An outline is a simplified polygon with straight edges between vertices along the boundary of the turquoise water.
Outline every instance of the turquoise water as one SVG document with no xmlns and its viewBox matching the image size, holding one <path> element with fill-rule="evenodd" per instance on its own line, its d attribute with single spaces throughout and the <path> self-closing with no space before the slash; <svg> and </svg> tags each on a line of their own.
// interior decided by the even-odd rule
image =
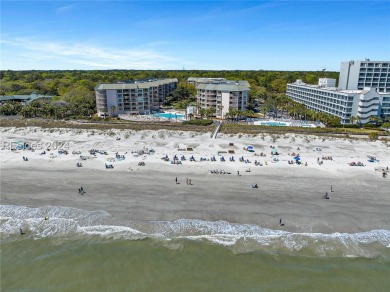
<svg viewBox="0 0 390 292">
<path fill-rule="evenodd" d="M 378 230 L 351 234 L 343 233 L 326 234 L 316 233 L 293 233 L 285 231 L 266 229 L 256 225 L 230 223 L 223 221 L 207 221 L 188 219 L 128 223 L 124 225 L 107 225 L 114 218 L 103 210 L 90 211 L 74 208 L 50 206 L 35 208 L 0 204 L 1 266 L 0 291 L 233 291 L 390 291 L 390 230 Z M 21 235 L 18 229 L 22 227 L 25 234 Z M 43 219 L 45 215 L 49 216 L 48 220 Z"/>
<path fill-rule="evenodd" d="M 270 121 L 266 122 L 261 122 L 261 125 L 274 126 L 287 126 L 287 124 L 282 122 L 275 122 Z"/>
<path fill-rule="evenodd" d="M 265 122 L 260 122 L 260 125 L 263 126 L 289 126 L 289 124 L 283 122 L 271 121 L 263 121 Z M 299 124 L 295 126 L 300 127 L 311 127 L 314 125 L 310 124 L 300 124 L 299 126 Z"/>
<path fill-rule="evenodd" d="M 185 116 L 181 114 L 169 113 L 159 113 L 155 114 L 155 116 L 164 118 L 169 119 L 183 119 L 184 117 Z"/>
</svg>

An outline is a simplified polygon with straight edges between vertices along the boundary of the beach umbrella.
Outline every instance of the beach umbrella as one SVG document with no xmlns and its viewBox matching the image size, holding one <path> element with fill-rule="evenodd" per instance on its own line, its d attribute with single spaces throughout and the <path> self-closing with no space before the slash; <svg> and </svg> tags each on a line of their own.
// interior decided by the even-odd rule
<svg viewBox="0 0 390 292">
<path fill-rule="evenodd" d="M 294 160 L 299 161 L 300 159 L 300 157 L 296 156 L 295 158 L 294 156 Z"/>
</svg>

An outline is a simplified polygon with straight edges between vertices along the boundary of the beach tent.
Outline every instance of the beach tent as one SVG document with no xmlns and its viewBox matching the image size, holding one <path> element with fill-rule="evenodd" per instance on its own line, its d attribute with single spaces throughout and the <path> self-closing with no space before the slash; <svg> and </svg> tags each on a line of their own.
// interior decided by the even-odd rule
<svg viewBox="0 0 390 292">
<path fill-rule="evenodd" d="M 252 145 L 248 145 L 247 147 L 247 151 L 252 152 L 254 152 L 254 147 Z"/>
<path fill-rule="evenodd" d="M 272 154 L 277 155 L 278 155 L 278 151 L 277 147 L 274 147 L 272 150 Z"/>
<path fill-rule="evenodd" d="M 17 141 L 16 144 L 15 149 L 17 150 L 21 150 L 25 148 L 26 146 L 26 144 L 25 143 L 21 141 Z"/>
<path fill-rule="evenodd" d="M 300 157 L 299 156 L 295 156 L 294 159 L 294 160 L 299 161 L 300 159 Z"/>
</svg>

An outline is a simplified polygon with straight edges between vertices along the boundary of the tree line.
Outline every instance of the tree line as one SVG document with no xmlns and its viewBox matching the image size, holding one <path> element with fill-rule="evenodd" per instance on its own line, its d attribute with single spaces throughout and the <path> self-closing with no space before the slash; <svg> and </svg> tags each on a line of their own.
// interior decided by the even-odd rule
<svg viewBox="0 0 390 292">
<path fill-rule="evenodd" d="M 34 92 L 45 95 L 62 96 L 73 90 L 87 90 L 93 92 L 95 87 L 100 83 L 111 83 L 121 81 L 130 81 L 154 78 L 176 78 L 180 81 L 185 81 L 190 77 L 219 77 L 231 80 L 244 80 L 248 81 L 252 88 L 254 95 L 263 95 L 264 91 L 281 93 L 285 91 L 287 83 L 293 82 L 297 79 L 302 79 L 305 83 L 313 84 L 318 82 L 318 78 L 325 77 L 338 79 L 339 72 L 305 71 L 265 71 L 261 70 L 243 71 L 215 71 L 193 70 L 90 70 L 86 71 L 80 70 L 22 71 L 0 70 L 0 95 L 29 94 Z"/>
<path fill-rule="evenodd" d="M 7 115 L 19 114 L 25 117 L 33 117 L 62 118 L 74 116 L 89 116 L 96 112 L 96 105 L 94 89 L 99 83 L 114 83 L 120 81 L 130 81 L 154 78 L 176 78 L 180 81 L 177 90 L 170 95 L 164 105 L 173 105 L 178 108 L 183 108 L 196 101 L 196 88 L 186 82 L 189 77 L 218 77 L 230 80 L 247 80 L 251 86 L 250 97 L 250 103 L 247 111 L 242 113 L 232 112 L 228 114 L 229 117 L 246 116 L 253 116 L 256 102 L 264 104 L 263 108 L 268 110 L 281 108 L 285 108 L 294 116 L 304 116 L 315 117 L 313 112 L 304 112 L 304 106 L 286 99 L 285 93 L 287 83 L 293 82 L 297 79 L 301 79 L 305 82 L 311 84 L 317 83 L 318 78 L 325 77 L 338 79 L 339 72 L 327 72 L 317 71 L 313 72 L 295 71 L 266 71 L 262 70 L 238 71 L 182 70 L 60 70 L 41 71 L 39 70 L 21 71 L 1 70 L 0 75 L 0 95 L 27 95 L 33 93 L 55 96 L 52 100 L 36 100 L 23 107 L 18 103 L 7 102 L 0 107 L 0 113 Z M 211 110 L 204 109 L 199 113 L 203 116 L 212 116 Z"/>
</svg>

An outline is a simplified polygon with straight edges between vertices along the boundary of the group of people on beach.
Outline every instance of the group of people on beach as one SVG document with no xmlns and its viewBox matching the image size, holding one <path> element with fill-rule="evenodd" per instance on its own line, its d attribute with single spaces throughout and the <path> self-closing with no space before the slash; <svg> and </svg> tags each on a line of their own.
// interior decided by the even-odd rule
<svg viewBox="0 0 390 292">
<path fill-rule="evenodd" d="M 324 197 L 323 195 L 322 199 L 330 199 L 329 194 L 326 190 Z M 333 192 L 334 192 L 333 185 L 331 185 L 330 191 Z"/>
<path fill-rule="evenodd" d="M 192 181 L 191 178 L 186 178 L 186 184 L 188 185 L 192 185 Z M 176 177 L 175 180 L 176 184 L 180 184 L 178 180 L 178 177 Z"/>
<path fill-rule="evenodd" d="M 83 188 L 82 185 L 79 189 L 79 193 L 80 195 L 84 195 L 86 193 Z"/>
</svg>

